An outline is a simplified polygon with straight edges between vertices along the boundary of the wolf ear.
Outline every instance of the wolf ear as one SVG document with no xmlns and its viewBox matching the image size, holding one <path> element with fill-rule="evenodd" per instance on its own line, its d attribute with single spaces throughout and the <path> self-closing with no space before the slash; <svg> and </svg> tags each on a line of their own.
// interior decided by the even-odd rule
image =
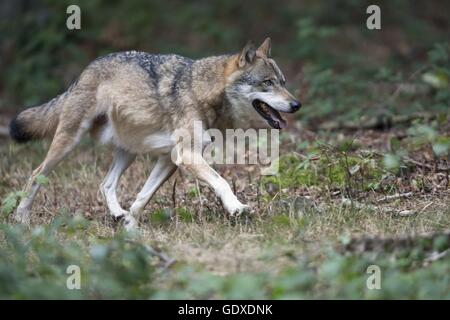
<svg viewBox="0 0 450 320">
<path fill-rule="evenodd" d="M 249 41 L 242 50 L 240 54 L 239 55 L 238 62 L 238 66 L 241 68 L 245 66 L 247 64 L 251 64 L 254 60 L 256 53 L 255 47 L 252 41 Z"/>
<path fill-rule="evenodd" d="M 257 50 L 257 55 L 260 56 L 265 57 L 269 57 L 271 53 L 271 41 L 270 37 L 267 37 L 261 45 Z"/>
</svg>

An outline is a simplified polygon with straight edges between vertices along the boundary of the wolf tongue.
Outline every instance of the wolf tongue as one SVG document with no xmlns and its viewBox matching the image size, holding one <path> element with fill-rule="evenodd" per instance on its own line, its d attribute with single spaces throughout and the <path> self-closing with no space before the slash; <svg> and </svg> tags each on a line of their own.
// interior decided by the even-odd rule
<svg viewBox="0 0 450 320">
<path fill-rule="evenodd" d="M 284 119 L 280 118 L 279 121 L 279 123 L 280 129 L 284 129 L 287 125 L 286 121 Z"/>
<path fill-rule="evenodd" d="M 287 125 L 286 121 L 282 118 L 278 112 L 269 108 L 269 110 L 268 110 L 274 122 L 277 122 L 280 129 L 282 129 L 286 127 Z"/>
</svg>

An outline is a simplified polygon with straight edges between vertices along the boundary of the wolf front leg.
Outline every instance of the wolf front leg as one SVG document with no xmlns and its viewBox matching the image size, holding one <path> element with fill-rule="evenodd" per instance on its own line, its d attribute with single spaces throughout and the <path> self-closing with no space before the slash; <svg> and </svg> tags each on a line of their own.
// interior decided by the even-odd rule
<svg viewBox="0 0 450 320">
<path fill-rule="evenodd" d="M 203 158 L 200 153 L 184 152 L 182 158 L 182 162 L 179 164 L 184 167 L 200 180 L 208 184 L 214 191 L 221 200 L 224 207 L 228 212 L 232 216 L 240 214 L 245 211 L 249 211 L 250 207 L 241 203 L 234 194 L 230 186 L 225 179 L 220 176 Z"/>
</svg>

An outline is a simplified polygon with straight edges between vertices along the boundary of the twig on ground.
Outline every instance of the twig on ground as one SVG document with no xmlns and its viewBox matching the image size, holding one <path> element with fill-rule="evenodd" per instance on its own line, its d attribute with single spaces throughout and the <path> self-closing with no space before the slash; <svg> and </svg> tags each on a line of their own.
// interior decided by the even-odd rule
<svg viewBox="0 0 450 320">
<path fill-rule="evenodd" d="M 396 199 L 410 197 L 414 194 L 412 192 L 408 192 L 406 193 L 399 193 L 392 195 L 388 195 L 384 197 L 379 199 L 378 202 L 382 202 Z"/>
<path fill-rule="evenodd" d="M 404 161 L 410 163 L 433 170 L 435 169 L 439 171 L 450 171 L 450 167 L 442 167 L 438 166 L 436 167 L 433 165 L 421 162 L 418 161 L 408 157 L 406 157 L 405 156 Z"/>
<path fill-rule="evenodd" d="M 343 197 L 341 200 L 341 204 L 344 206 L 348 207 L 352 207 L 356 209 L 363 210 L 370 210 L 376 212 L 380 212 L 384 214 L 390 214 L 403 217 L 414 215 L 417 213 L 416 211 L 407 209 L 400 210 L 385 206 L 377 206 L 375 205 L 362 203 L 348 198 Z"/>
<path fill-rule="evenodd" d="M 430 202 L 421 209 L 420 213 L 424 212 L 425 210 L 426 209 L 435 202 L 433 201 Z"/>
<path fill-rule="evenodd" d="M 440 252 L 434 252 L 424 260 L 424 266 L 426 266 L 433 262 L 434 262 L 441 259 L 445 257 L 450 253 L 450 249 L 446 249 L 445 251 L 438 253 Z"/>
<path fill-rule="evenodd" d="M 172 199 L 173 207 L 175 210 L 176 206 L 176 190 L 177 178 L 175 178 L 174 181 L 172 189 Z"/>
<path fill-rule="evenodd" d="M 434 239 L 441 236 L 447 240 L 447 245 L 450 245 L 450 230 L 442 232 L 428 233 L 417 235 L 410 235 L 399 237 L 386 238 L 378 237 L 372 237 L 352 238 L 341 248 L 345 251 L 354 252 L 377 251 L 392 251 L 396 249 L 405 249 L 414 247 L 420 242 L 424 247 L 424 249 L 428 249 L 432 248 Z"/>
<path fill-rule="evenodd" d="M 195 179 L 197 192 L 199 201 L 200 203 L 200 215 L 203 216 L 203 204 L 201 191 L 199 186 L 198 179 Z"/>
<path fill-rule="evenodd" d="M 398 124 L 402 124 L 412 122 L 413 120 L 420 119 L 432 120 L 437 116 L 430 113 L 416 113 L 411 115 L 382 116 L 375 117 L 368 119 L 363 119 L 359 122 L 355 121 L 329 121 L 322 123 L 319 127 L 320 129 L 329 130 L 347 129 L 348 130 L 379 129 L 383 129 L 392 127 Z"/>
<path fill-rule="evenodd" d="M 166 269 L 173 265 L 176 261 L 176 259 L 168 257 L 164 253 L 160 252 L 157 251 L 148 245 L 144 245 L 145 248 L 147 252 L 151 255 L 158 257 L 164 264 L 163 269 Z"/>
<path fill-rule="evenodd" d="M 126 242 L 133 244 L 135 244 L 142 245 L 149 254 L 158 258 L 162 263 L 163 261 L 163 269 L 167 269 L 168 268 L 176 262 L 176 259 L 171 258 L 166 255 L 162 252 L 156 250 L 150 246 L 146 244 L 143 244 L 133 240 L 127 238 Z"/>
<path fill-rule="evenodd" d="M 396 213 L 399 214 L 397 215 L 404 217 L 411 216 L 416 214 L 416 211 L 412 210 L 402 210 Z"/>
</svg>

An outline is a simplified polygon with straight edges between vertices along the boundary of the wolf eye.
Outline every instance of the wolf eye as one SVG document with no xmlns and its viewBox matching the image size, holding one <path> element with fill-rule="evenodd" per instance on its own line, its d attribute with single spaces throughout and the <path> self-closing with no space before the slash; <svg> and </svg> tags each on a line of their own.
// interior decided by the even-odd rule
<svg viewBox="0 0 450 320">
<path fill-rule="evenodd" d="M 265 80 L 264 79 L 263 84 L 266 86 L 272 86 L 274 84 L 273 80 L 269 79 Z"/>
</svg>

